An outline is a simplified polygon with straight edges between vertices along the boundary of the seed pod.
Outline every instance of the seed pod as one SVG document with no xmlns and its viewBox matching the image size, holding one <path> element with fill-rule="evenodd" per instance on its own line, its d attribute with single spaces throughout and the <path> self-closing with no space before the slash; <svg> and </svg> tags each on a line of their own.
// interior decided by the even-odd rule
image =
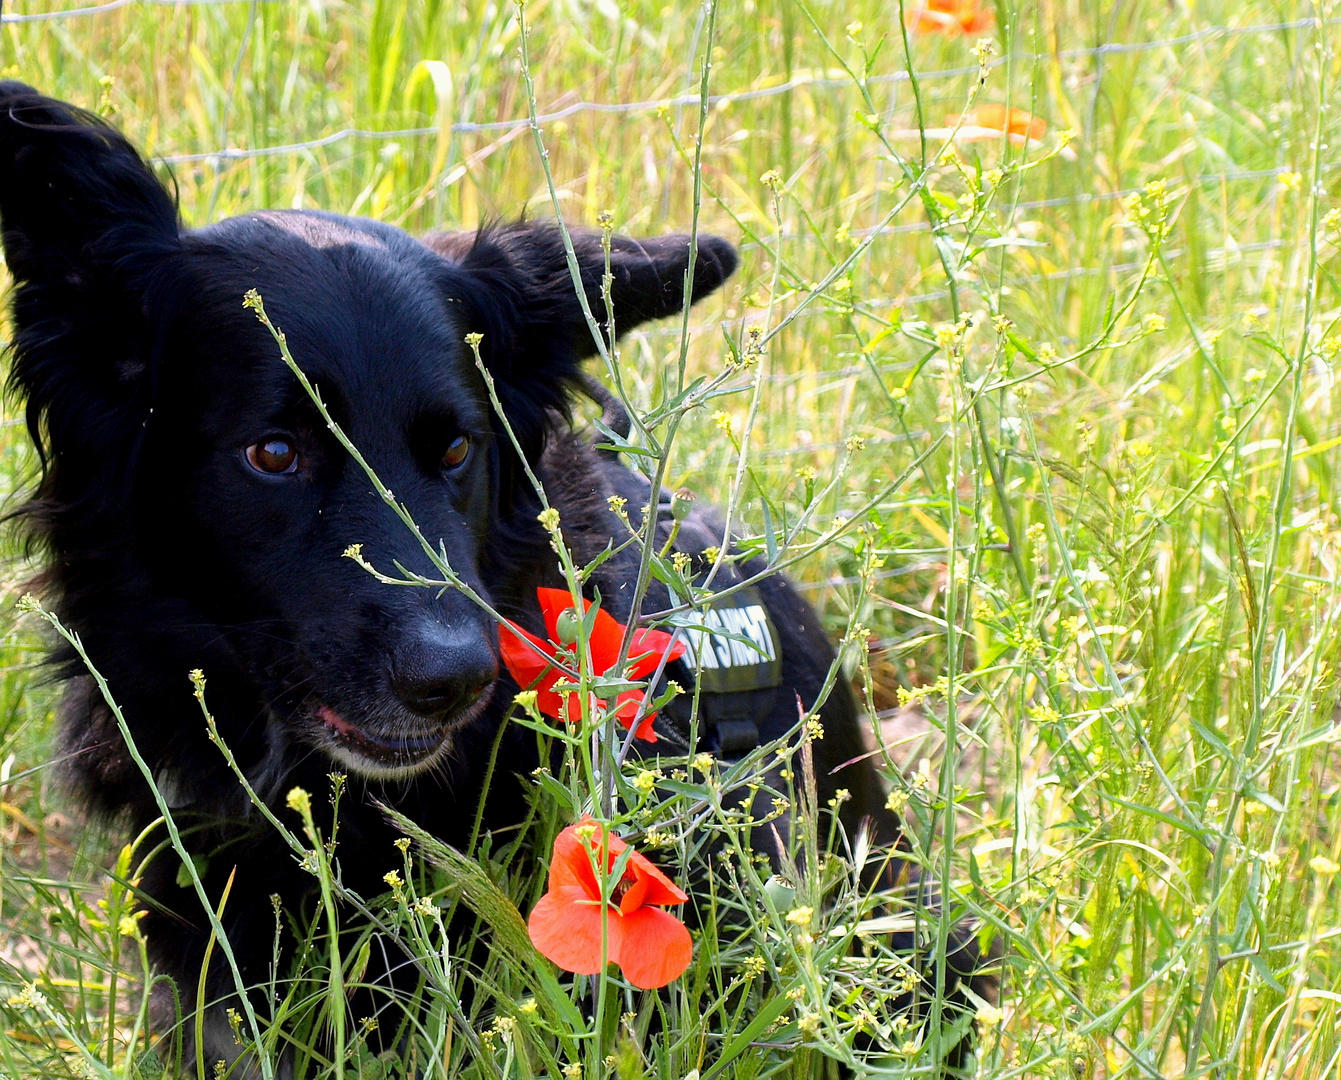
<svg viewBox="0 0 1341 1080">
<path fill-rule="evenodd" d="M 775 907 L 782 912 L 790 909 L 795 898 L 795 888 L 791 886 L 779 876 L 773 874 L 764 885 L 764 891 L 773 902 Z"/>
<path fill-rule="evenodd" d="M 682 521 L 687 518 L 692 509 L 695 498 L 694 494 L 688 488 L 680 488 L 673 495 L 671 501 L 671 511 L 674 521 Z"/>
</svg>

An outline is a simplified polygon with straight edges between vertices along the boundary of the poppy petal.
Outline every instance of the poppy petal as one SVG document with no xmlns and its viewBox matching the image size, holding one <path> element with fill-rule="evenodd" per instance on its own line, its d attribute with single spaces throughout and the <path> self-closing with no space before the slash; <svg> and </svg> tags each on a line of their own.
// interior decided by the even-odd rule
<svg viewBox="0 0 1341 1080">
<path fill-rule="evenodd" d="M 907 24 L 916 33 L 929 33 L 942 32 L 953 35 L 957 29 L 954 17 L 948 13 L 937 9 L 942 5 L 932 3 L 907 13 Z"/>
<path fill-rule="evenodd" d="M 612 867 L 617 858 L 628 846 L 626 842 L 616 834 L 606 831 L 604 837 L 604 846 L 608 854 L 607 870 Z M 597 831 L 593 836 L 591 843 L 593 852 L 595 850 L 598 842 L 596 838 L 601 835 L 601 825 L 588 815 L 582 819 L 582 824 L 587 824 L 595 827 Z"/>
<path fill-rule="evenodd" d="M 640 679 L 650 674 L 660 665 L 663 654 L 667 656 L 667 662 L 680 658 L 685 654 L 685 643 L 681 640 L 675 640 L 672 646 L 673 635 L 663 631 L 651 629 L 639 629 L 634 632 L 631 645 L 628 672 L 630 679 Z"/>
<path fill-rule="evenodd" d="M 555 838 L 551 863 L 551 874 L 548 887 L 551 891 L 557 887 L 576 885 L 585 889 L 590 899 L 600 899 L 600 886 L 595 874 L 595 867 L 599 865 L 599 851 L 604 848 L 607 871 L 628 845 L 621 837 L 605 829 L 593 818 L 587 815 L 578 822 L 563 829 Z M 632 857 L 638 857 L 636 851 Z"/>
<path fill-rule="evenodd" d="M 644 905 L 647 896 L 649 879 L 639 875 L 634 871 L 632 884 L 628 885 L 624 894 L 618 901 L 618 905 L 622 914 L 628 915 Z M 624 882 L 628 881 L 630 874 L 626 872 Z"/>
<path fill-rule="evenodd" d="M 981 32 L 989 28 L 995 20 L 994 12 L 980 8 L 977 0 L 925 0 L 921 5 L 906 12 L 906 23 L 911 30 L 920 33 L 941 33 L 948 37 Z"/>
<path fill-rule="evenodd" d="M 542 680 L 541 685 L 537 687 L 537 708 L 544 715 L 556 719 L 564 719 L 563 707 L 564 703 L 563 697 L 550 688 L 558 681 L 558 676 L 555 672 L 553 677 Z"/>
<path fill-rule="evenodd" d="M 537 902 L 528 919 L 528 931 L 532 942 L 539 952 L 564 970 L 580 974 L 594 975 L 602 970 L 601 957 L 602 909 L 600 904 L 589 902 L 583 889 L 576 887 L 564 887 L 547 893 Z M 615 961 L 618 956 L 623 920 L 619 913 L 607 908 L 606 931 L 606 962 Z"/>
<path fill-rule="evenodd" d="M 626 730 L 631 729 L 645 695 L 642 690 L 632 690 L 621 693 L 616 700 L 615 716 Z M 649 742 L 657 742 L 658 738 L 653 728 L 655 713 L 649 713 L 639 725 L 636 737 Z"/>
<path fill-rule="evenodd" d="M 653 863 L 640 853 L 634 852 L 630 857 L 629 865 L 640 881 L 646 881 L 648 886 L 643 903 L 657 905 L 677 905 L 687 901 L 688 896 Z"/>
<path fill-rule="evenodd" d="M 594 845 L 587 845 L 578 834 L 578 830 L 588 827 L 596 829 L 599 836 L 599 825 L 585 820 L 576 825 L 569 826 L 559 833 L 554 842 L 548 887 L 549 891 L 567 887 L 578 887 L 583 889 L 588 899 L 599 900 L 600 890 L 593 866 L 593 858 L 587 853 L 594 850 Z"/>
<path fill-rule="evenodd" d="M 692 941 L 684 924 L 661 908 L 643 907 L 631 914 L 620 917 L 620 944 L 618 962 L 626 979 L 636 987 L 643 989 L 653 989 L 665 986 L 684 972 L 692 959 Z"/>
<path fill-rule="evenodd" d="M 603 674 L 613 667 L 618 657 L 623 638 L 625 627 L 616 620 L 602 608 L 596 613 L 589 641 L 590 652 L 594 674 Z"/>
<path fill-rule="evenodd" d="M 554 645 L 537 637 L 511 621 L 506 621 L 499 626 L 499 638 L 500 654 L 508 671 L 522 688 L 530 686 L 551 664 L 534 650 L 539 649 L 545 656 L 553 657 L 556 651 Z"/>
<path fill-rule="evenodd" d="M 534 689 L 537 694 L 536 708 L 544 715 L 559 719 L 561 699 L 551 688 L 558 682 L 561 672 L 555 663 L 545 661 L 525 642 L 529 642 L 549 656 L 554 656 L 554 647 L 510 622 L 500 625 L 499 640 L 500 655 L 508 672 L 521 689 Z"/>
<path fill-rule="evenodd" d="M 964 116 L 966 123 L 986 127 L 994 128 L 1000 131 L 1007 131 L 1008 115 L 1006 108 L 1002 105 L 994 103 L 989 103 L 981 105 Z"/>
<path fill-rule="evenodd" d="M 1008 112 L 1006 118 L 1006 126 L 1011 134 L 1035 140 L 1043 139 L 1047 131 L 1047 125 L 1045 121 L 1021 109 L 1011 108 Z"/>
<path fill-rule="evenodd" d="M 952 114 L 947 117 L 947 126 L 953 127 L 963 123 L 957 139 L 962 142 L 980 141 L 999 138 L 1004 134 L 1011 136 L 1011 142 L 1019 142 L 1026 139 L 1042 140 L 1047 133 L 1047 122 L 1022 109 L 1004 106 L 997 103 L 988 103 L 963 114 Z"/>
</svg>

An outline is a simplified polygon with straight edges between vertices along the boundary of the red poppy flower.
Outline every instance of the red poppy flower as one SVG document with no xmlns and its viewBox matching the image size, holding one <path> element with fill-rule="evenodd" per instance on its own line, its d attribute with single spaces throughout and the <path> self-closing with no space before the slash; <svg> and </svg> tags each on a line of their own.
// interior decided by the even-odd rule
<svg viewBox="0 0 1341 1080">
<path fill-rule="evenodd" d="M 983 33 L 990 28 L 995 20 L 992 11 L 979 8 L 977 0 L 923 0 L 905 10 L 907 27 L 915 33 L 941 33 L 950 37 Z"/>
<path fill-rule="evenodd" d="M 1028 141 L 1039 141 L 1046 135 L 1047 123 L 1024 110 L 999 104 L 984 104 L 964 114 L 952 114 L 945 119 L 949 128 L 960 127 L 955 137 L 957 142 L 969 142 L 999 139 L 1004 133 L 1013 144 L 1022 146 Z"/>
<path fill-rule="evenodd" d="M 555 839 L 547 891 L 534 908 L 527 923 L 530 937 L 538 951 L 566 971 L 591 975 L 602 971 L 602 923 L 601 884 L 595 868 L 602 866 L 607 874 L 628 845 L 588 816 L 576 825 L 565 828 Z M 686 927 L 675 917 L 657 905 L 677 905 L 686 902 L 688 896 L 643 855 L 632 850 L 605 909 L 605 961 L 618 964 L 628 982 L 641 989 L 663 987 L 683 973 L 692 958 L 692 943 Z"/>
<path fill-rule="evenodd" d="M 500 625 L 500 654 L 509 673 L 521 688 L 537 690 L 537 709 L 546 716 L 578 723 L 582 708 L 578 694 L 572 691 L 562 694 L 552 689 L 559 680 L 574 681 L 559 665 L 574 673 L 578 667 L 573 647 L 561 644 L 558 625 L 561 614 L 573 607 L 572 596 L 564 589 L 538 588 L 537 592 L 549 640 L 542 640 L 509 620 Z M 644 679 L 657 669 L 664 654 L 669 661 L 681 657 L 686 650 L 682 641 L 672 642 L 672 635 L 663 631 L 639 628 L 634 630 L 626 673 L 630 680 Z M 603 675 L 615 665 L 626 628 L 602 609 L 597 612 L 588 642 L 593 676 Z M 630 690 L 617 695 L 614 713 L 626 730 L 632 726 L 645 695 L 643 690 Z M 649 714 L 640 725 L 636 736 L 653 743 L 658 739 L 651 727 L 655 714 Z M 592 605 L 584 599 L 584 614 Z"/>
</svg>

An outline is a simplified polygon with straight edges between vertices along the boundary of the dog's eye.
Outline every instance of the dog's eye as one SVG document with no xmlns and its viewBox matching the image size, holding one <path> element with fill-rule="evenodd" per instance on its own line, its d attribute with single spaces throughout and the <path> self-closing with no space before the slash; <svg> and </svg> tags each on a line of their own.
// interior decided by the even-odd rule
<svg viewBox="0 0 1341 1080">
<path fill-rule="evenodd" d="M 273 438 L 261 443 L 253 444 L 246 449 L 246 456 L 250 465 L 259 472 L 270 474 L 286 474 L 295 472 L 297 468 L 298 452 L 291 442 L 281 438 Z"/>
<path fill-rule="evenodd" d="M 449 445 L 444 454 L 442 460 L 444 467 L 449 470 L 459 468 L 465 461 L 469 454 L 471 444 L 467 436 L 459 435 Z"/>
</svg>

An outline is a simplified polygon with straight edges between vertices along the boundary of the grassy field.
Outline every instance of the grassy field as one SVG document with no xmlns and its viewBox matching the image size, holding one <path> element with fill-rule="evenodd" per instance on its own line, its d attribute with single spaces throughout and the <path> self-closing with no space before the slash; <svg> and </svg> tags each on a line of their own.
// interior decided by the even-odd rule
<svg viewBox="0 0 1341 1080">
<path fill-rule="evenodd" d="M 1336 721 L 1341 538 L 1337 501 L 1341 124 L 1332 105 L 1341 71 L 1333 5 L 1177 0 L 998 2 L 981 32 L 904 34 L 897 8 L 870 0 L 743 0 L 701 7 L 635 0 L 532 0 L 525 12 L 535 103 L 542 118 L 552 192 L 530 131 L 515 6 L 494 1 L 128 4 L 103 12 L 2 26 L 0 67 L 50 93 L 107 113 L 173 173 L 188 225 L 262 207 L 309 207 L 372 216 L 418 232 L 528 214 L 590 225 L 606 210 L 623 233 L 701 229 L 739 242 L 742 271 L 695 314 L 687 367 L 737 390 L 684 415 L 667 479 L 723 504 L 738 490 L 741 533 L 816 551 L 790 568 L 824 612 L 887 747 L 889 782 L 918 849 L 1004 952 L 1000 1004 L 980 1007 L 978 1077 L 1319 1077 L 1341 1074 L 1341 774 Z M 33 568 L 12 554 L 0 673 L 0 1073 L 16 1076 L 159 1076 L 138 1021 L 144 982 L 133 935 L 119 932 L 125 892 L 108 873 L 124 838 L 84 830 L 47 777 L 56 690 L 41 680 L 39 625 L 11 608 Z M 835 1056 L 874 1076 L 935 1075 L 936 1033 L 874 1020 L 885 1050 L 862 1054 L 858 1013 L 889 987 L 843 976 L 807 983 L 790 1015 L 713 1072 L 741 1021 L 740 952 L 723 946 L 718 969 L 670 997 L 662 1030 L 638 1020 L 607 1055 L 565 1058 L 558 1038 L 502 1004 L 521 984 L 504 971 L 445 1056 L 456 1076 L 556 1075 L 581 1058 L 588 1076 L 824 1076 Z M 621 366 L 633 400 L 648 410 L 665 398 L 682 342 L 678 324 L 631 336 Z M 21 491 L 35 463 L 22 426 L 10 418 L 0 434 L 0 487 Z M 988 104 L 1021 108 L 1047 125 L 1031 143 L 963 137 L 991 125 Z M 800 955 L 749 991 L 749 1016 L 783 1000 Z M 394 1075 L 365 1054 L 345 1074 Z"/>
</svg>

